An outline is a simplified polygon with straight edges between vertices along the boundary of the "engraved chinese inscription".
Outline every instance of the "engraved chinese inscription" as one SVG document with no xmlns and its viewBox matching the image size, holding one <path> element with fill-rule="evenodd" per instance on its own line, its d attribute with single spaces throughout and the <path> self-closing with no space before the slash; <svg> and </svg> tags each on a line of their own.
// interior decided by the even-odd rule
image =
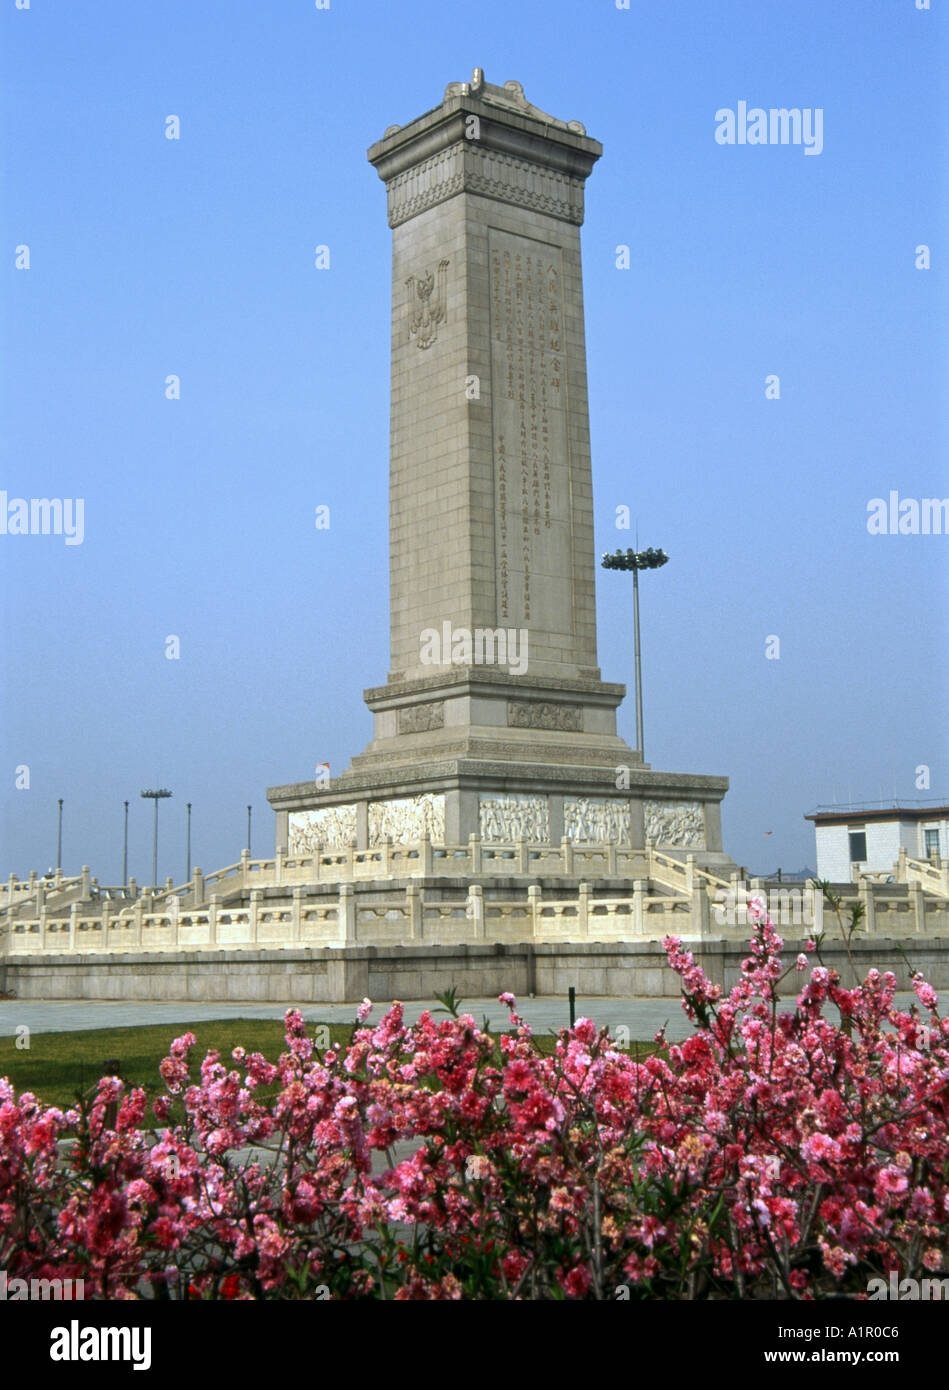
<svg viewBox="0 0 949 1390">
<path fill-rule="evenodd" d="M 530 624 L 550 632 L 572 632 L 570 498 L 564 339 L 564 297 L 562 253 L 556 246 L 492 228 L 489 233 L 491 328 L 492 413 L 495 469 L 495 519 L 497 607 L 499 623 Z"/>
</svg>

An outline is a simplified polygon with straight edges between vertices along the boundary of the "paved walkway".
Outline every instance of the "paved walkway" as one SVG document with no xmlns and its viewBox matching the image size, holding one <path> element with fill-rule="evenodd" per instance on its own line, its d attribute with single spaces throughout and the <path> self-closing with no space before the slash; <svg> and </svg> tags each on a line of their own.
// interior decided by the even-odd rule
<svg viewBox="0 0 949 1390">
<path fill-rule="evenodd" d="M 287 1005 L 126 1002 L 15 1001 L 0 1001 L 0 1037 L 14 1036 L 17 1026 L 27 1025 L 33 1034 L 162 1024 L 177 1025 L 220 1019 L 283 1019 Z M 629 1028 L 629 1040 L 649 1040 L 665 1022 L 669 1040 L 681 1040 L 692 1031 L 678 998 L 633 998 L 597 997 L 584 999 L 576 997 L 576 1017 L 589 1016 L 598 1025 Z M 519 1011 L 535 1032 L 546 1032 L 569 1024 L 569 1003 L 565 995 L 518 999 Z M 494 999 L 462 1000 L 461 1011 L 470 1013 L 479 1025 L 486 1015 L 494 1032 L 509 1025 L 508 1011 Z M 300 1007 L 306 1022 L 354 1022 L 356 1004 L 319 1004 Z M 437 1007 L 436 1001 L 405 1003 L 405 1020 L 414 1022 L 426 1007 Z M 895 1003 L 903 1009 L 916 1000 L 912 993 L 897 994 Z M 374 1023 L 381 1017 L 386 1005 L 377 1003 L 369 1020 Z M 794 1008 L 792 995 L 782 1008 Z"/>
</svg>

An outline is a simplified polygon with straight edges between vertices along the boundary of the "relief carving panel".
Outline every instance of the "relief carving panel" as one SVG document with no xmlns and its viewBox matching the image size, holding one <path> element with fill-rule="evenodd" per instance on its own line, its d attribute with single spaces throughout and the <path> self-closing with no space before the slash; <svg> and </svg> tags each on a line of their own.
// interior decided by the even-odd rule
<svg viewBox="0 0 949 1390">
<path fill-rule="evenodd" d="M 507 722 L 509 727 L 527 728 L 576 732 L 581 732 L 583 727 L 582 706 L 550 702 L 508 700 Z"/>
<path fill-rule="evenodd" d="M 290 857 L 312 854 L 321 846 L 330 849 L 347 848 L 357 840 L 357 808 L 354 803 L 309 810 L 291 812 L 288 819 L 288 853 Z"/>
<path fill-rule="evenodd" d="M 521 839 L 536 844 L 549 844 L 549 812 L 547 796 L 508 794 L 494 796 L 481 795 L 479 809 L 480 837 L 483 842 L 508 843 Z"/>
<path fill-rule="evenodd" d="M 643 802 L 644 820 L 644 830 L 647 843 L 656 846 L 666 845 L 682 848 L 705 848 L 705 832 L 703 811 L 700 802 L 680 802 L 647 800 Z"/>
<path fill-rule="evenodd" d="M 444 701 L 431 701 L 399 708 L 397 725 L 399 734 L 406 734 L 436 730 L 444 727 Z"/>
<path fill-rule="evenodd" d="M 444 844 L 445 830 L 445 799 L 443 793 L 424 793 L 417 796 L 370 803 L 368 811 L 369 844 L 376 847 L 390 837 L 393 843 L 416 843 L 427 834 L 433 843 Z"/>
<path fill-rule="evenodd" d="M 628 802 L 610 798 L 588 797 L 564 797 L 564 834 L 569 841 L 579 843 L 629 843 L 630 833 L 630 811 Z"/>
</svg>

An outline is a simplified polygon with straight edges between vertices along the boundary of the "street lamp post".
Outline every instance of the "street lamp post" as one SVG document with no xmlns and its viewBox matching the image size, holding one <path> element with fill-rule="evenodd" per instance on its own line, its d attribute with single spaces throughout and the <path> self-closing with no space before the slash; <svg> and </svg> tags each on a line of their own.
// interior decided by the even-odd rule
<svg viewBox="0 0 949 1390">
<path fill-rule="evenodd" d="M 160 788 L 155 790 L 143 790 L 140 794 L 143 799 L 152 799 L 154 803 L 153 857 L 153 890 L 157 890 L 158 884 L 157 870 L 158 854 L 158 804 L 160 799 L 170 798 L 173 793 L 169 790 Z"/>
<path fill-rule="evenodd" d="M 638 577 L 640 569 L 658 569 L 668 562 L 669 557 L 662 551 L 650 548 L 639 553 L 630 549 L 603 555 L 601 563 L 603 568 L 633 572 L 634 629 L 637 744 L 640 756 L 644 759 L 643 711 Z"/>
<path fill-rule="evenodd" d="M 186 803 L 187 817 L 187 863 L 186 882 L 190 882 L 191 878 L 191 819 L 192 803 Z"/>
<path fill-rule="evenodd" d="M 123 860 L 123 874 L 122 878 L 123 886 L 127 886 L 128 882 L 128 868 L 127 864 L 128 852 L 128 815 L 129 803 L 126 799 L 123 804 L 124 808 Z"/>
<path fill-rule="evenodd" d="M 57 871 L 61 871 L 62 865 L 62 828 L 63 800 L 61 797 L 58 801 L 58 823 L 57 846 L 57 857 L 56 861 L 57 867 Z"/>
<path fill-rule="evenodd" d="M 250 854 L 251 848 L 251 819 L 252 809 L 251 805 L 247 805 L 247 848 L 248 854 Z"/>
</svg>

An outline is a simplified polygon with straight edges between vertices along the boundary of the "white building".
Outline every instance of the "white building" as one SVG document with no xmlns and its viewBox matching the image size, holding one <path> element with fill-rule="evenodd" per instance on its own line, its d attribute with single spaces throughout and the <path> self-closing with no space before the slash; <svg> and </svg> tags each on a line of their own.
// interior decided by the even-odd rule
<svg viewBox="0 0 949 1390">
<path fill-rule="evenodd" d="M 837 883 L 852 882 L 860 871 L 875 873 L 894 872 L 902 848 L 912 859 L 949 861 L 949 806 L 900 805 L 895 803 L 890 806 L 856 807 L 831 807 L 808 814 L 805 818 L 815 823 L 818 877 Z"/>
</svg>

